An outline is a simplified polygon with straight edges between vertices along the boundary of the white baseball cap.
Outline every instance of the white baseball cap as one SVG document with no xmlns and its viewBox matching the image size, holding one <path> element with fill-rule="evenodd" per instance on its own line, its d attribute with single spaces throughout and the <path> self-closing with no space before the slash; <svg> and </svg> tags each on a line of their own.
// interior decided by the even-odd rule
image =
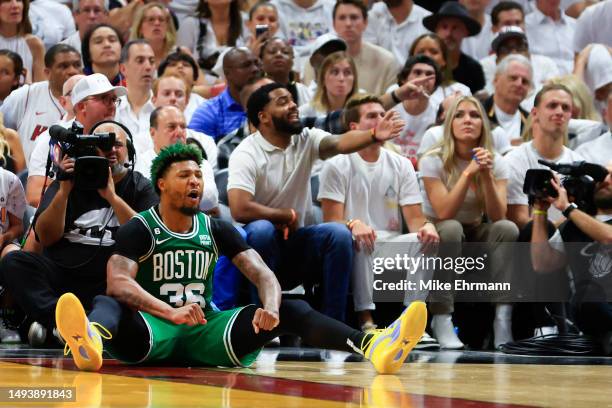
<svg viewBox="0 0 612 408">
<path fill-rule="evenodd" d="M 335 34 L 330 32 L 317 37 L 315 41 L 311 43 L 310 50 L 310 54 L 311 56 L 325 46 L 329 47 L 331 52 L 341 51 L 345 51 L 347 49 L 347 45 L 345 41 Z"/>
<path fill-rule="evenodd" d="M 71 101 L 73 106 L 84 99 L 91 96 L 104 94 L 113 91 L 117 97 L 119 97 L 127 94 L 127 88 L 120 86 L 112 86 L 111 84 L 105 75 L 98 73 L 94 73 L 81 79 L 74 85 L 71 96 Z"/>
</svg>

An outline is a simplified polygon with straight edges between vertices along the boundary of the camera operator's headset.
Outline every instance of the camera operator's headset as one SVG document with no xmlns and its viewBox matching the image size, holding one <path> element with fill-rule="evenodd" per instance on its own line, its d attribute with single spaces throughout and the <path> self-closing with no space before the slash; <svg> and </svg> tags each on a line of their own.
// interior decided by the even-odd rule
<svg viewBox="0 0 612 408">
<path fill-rule="evenodd" d="M 133 137 L 129 129 L 123 124 L 114 120 L 102 120 L 94 124 L 91 128 L 92 132 L 101 125 L 108 124 L 116 125 L 124 131 L 126 135 L 126 145 L 128 157 L 129 164 L 124 164 L 125 167 L 134 170 L 135 163 L 136 157 L 136 152 L 133 141 Z"/>
</svg>

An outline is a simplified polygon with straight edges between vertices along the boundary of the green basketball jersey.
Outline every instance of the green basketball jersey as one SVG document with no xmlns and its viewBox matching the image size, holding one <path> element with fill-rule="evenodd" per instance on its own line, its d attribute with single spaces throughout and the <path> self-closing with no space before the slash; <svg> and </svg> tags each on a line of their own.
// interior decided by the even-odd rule
<svg viewBox="0 0 612 408">
<path fill-rule="evenodd" d="M 199 303 L 203 310 L 212 310 L 211 303 L 212 293 L 213 271 L 218 259 L 218 251 L 210 230 L 210 220 L 208 216 L 202 213 L 193 216 L 193 224 L 191 232 L 184 234 L 172 232 L 166 227 L 155 210 L 152 208 L 135 216 L 148 228 L 151 235 L 152 243 L 149 251 L 138 260 L 139 266 L 136 281 L 150 294 L 174 307 L 179 307 L 191 303 Z"/>
</svg>

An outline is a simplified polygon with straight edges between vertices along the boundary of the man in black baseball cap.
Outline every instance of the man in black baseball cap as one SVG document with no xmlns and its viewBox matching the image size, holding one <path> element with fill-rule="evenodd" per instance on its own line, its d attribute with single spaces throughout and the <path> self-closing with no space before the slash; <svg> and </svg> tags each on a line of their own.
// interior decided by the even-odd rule
<svg viewBox="0 0 612 408">
<path fill-rule="evenodd" d="M 437 34 L 445 43 L 448 50 L 448 63 L 452 69 L 453 79 L 468 86 L 473 94 L 480 90 L 485 86 L 485 80 L 482 68 L 478 62 L 461 51 L 461 44 L 464 38 L 476 35 L 480 32 L 481 28 L 480 24 L 470 16 L 468 12 L 464 6 L 454 1 L 447 1 L 442 6 L 438 12 L 423 19 L 423 25 L 428 29 Z"/>
</svg>

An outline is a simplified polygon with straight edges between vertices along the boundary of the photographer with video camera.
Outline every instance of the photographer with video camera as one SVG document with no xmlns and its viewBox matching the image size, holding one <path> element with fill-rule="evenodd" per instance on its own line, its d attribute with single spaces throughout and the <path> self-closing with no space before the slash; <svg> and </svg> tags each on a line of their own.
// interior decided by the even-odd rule
<svg viewBox="0 0 612 408">
<path fill-rule="evenodd" d="M 544 274 L 562 270 L 565 266 L 569 265 L 573 276 L 575 291 L 572 304 L 574 318 L 580 330 L 604 341 L 604 353 L 610 354 L 612 331 L 612 287 L 612 228 L 612 162 L 609 162 L 607 168 L 608 173 L 605 179 L 597 183 L 591 200 L 597 211 L 594 216 L 576 205 L 556 176 L 550 182 L 558 197 L 535 198 L 532 236 L 531 257 L 534 269 L 538 273 Z M 563 213 L 567 219 L 549 240 L 547 229 L 547 212 L 551 205 Z"/>
<path fill-rule="evenodd" d="M 34 322 L 30 327 L 28 337 L 31 345 L 40 345 L 55 324 L 55 306 L 58 298 L 65 292 L 74 292 L 87 307 L 91 307 L 92 298 L 106 291 L 106 262 L 114 250 L 114 236 L 117 229 L 135 214 L 155 204 L 158 199 L 149 181 L 139 173 L 133 171 L 134 151 L 129 132 L 125 126 L 107 119 L 113 118 L 118 97 L 125 94 L 125 88 L 112 86 L 106 77 L 100 74 L 94 74 L 77 81 L 71 96 L 76 115 L 75 125 L 70 129 L 51 127 L 52 154 L 54 163 L 58 165 L 57 178 L 45 192 L 35 216 L 33 228 L 36 240 L 43 246 L 42 254 L 23 251 L 13 251 L 0 262 L 0 273 L 6 286 L 22 309 Z"/>
</svg>

